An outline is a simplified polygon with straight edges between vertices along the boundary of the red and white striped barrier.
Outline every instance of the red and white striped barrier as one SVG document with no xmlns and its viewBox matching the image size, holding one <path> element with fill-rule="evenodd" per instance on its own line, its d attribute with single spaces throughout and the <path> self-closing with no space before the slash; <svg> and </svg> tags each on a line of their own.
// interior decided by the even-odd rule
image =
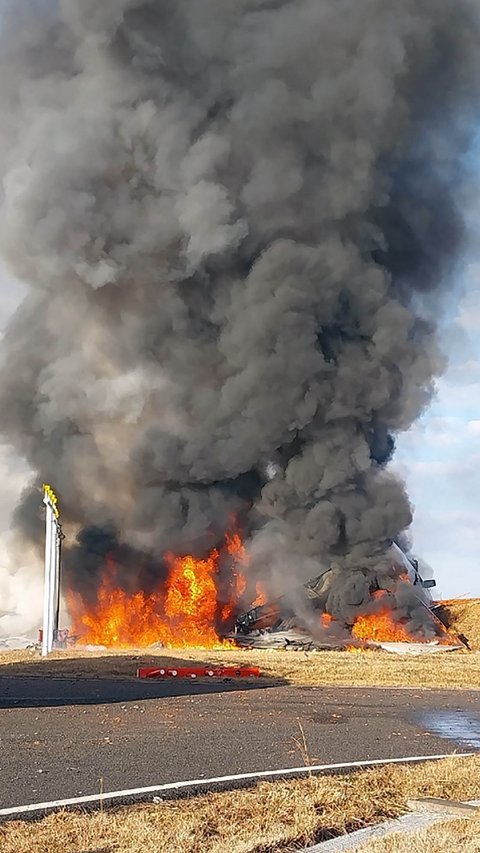
<svg viewBox="0 0 480 853">
<path fill-rule="evenodd" d="M 260 677 L 260 670 L 258 667 L 246 666 L 241 667 L 229 666 L 178 667 L 172 666 L 163 666 L 159 667 L 147 666 L 142 666 L 137 669 L 137 677 L 142 679 L 153 678 L 238 678 L 242 679 L 252 677 Z"/>
</svg>

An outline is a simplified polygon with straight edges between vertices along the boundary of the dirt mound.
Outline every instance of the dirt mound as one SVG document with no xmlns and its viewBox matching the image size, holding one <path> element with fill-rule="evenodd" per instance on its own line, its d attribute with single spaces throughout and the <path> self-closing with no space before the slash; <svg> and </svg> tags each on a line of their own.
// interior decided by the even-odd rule
<svg viewBox="0 0 480 853">
<path fill-rule="evenodd" d="M 461 638 L 466 640 L 471 649 L 480 650 L 480 598 L 474 599 L 455 599 L 443 601 L 435 609 L 435 613 L 447 627 L 453 629 Z"/>
</svg>

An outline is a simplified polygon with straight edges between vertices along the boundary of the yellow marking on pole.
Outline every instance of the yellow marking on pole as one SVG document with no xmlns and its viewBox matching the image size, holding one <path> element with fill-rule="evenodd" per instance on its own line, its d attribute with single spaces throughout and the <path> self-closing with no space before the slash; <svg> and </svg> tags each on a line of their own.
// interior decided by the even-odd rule
<svg viewBox="0 0 480 853">
<path fill-rule="evenodd" d="M 43 488 L 45 497 L 47 497 L 51 505 L 56 518 L 60 517 L 59 516 L 58 499 L 56 495 L 51 486 L 47 484 L 43 484 Z"/>
</svg>

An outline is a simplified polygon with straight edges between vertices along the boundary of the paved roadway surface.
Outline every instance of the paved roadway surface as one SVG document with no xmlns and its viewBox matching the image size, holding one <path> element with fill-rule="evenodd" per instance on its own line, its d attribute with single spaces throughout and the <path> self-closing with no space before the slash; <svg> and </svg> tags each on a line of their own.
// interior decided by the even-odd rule
<svg viewBox="0 0 480 853">
<path fill-rule="evenodd" d="M 0 807 L 6 807 L 94 793 L 149 785 L 303 765 L 299 723 L 303 726 L 311 763 L 325 763 L 465 751 L 480 748 L 480 692 L 346 688 L 330 687 L 302 688 L 261 682 L 250 685 L 230 683 L 150 682 L 28 677 L 0 677 Z"/>
</svg>

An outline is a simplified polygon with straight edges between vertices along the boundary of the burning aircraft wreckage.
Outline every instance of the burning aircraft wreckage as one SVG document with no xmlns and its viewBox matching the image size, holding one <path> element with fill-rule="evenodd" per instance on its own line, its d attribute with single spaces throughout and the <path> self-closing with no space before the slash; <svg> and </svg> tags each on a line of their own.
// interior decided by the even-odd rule
<svg viewBox="0 0 480 853">
<path fill-rule="evenodd" d="M 3 180 L 0 249 L 12 272 L 29 287 L 1 341 L 0 432 L 34 472 L 13 519 L 17 542 L 42 549 L 39 484 L 52 480 L 61 497 L 63 529 L 63 592 L 75 636 L 104 645 L 219 646 L 273 639 L 299 630 L 309 643 L 402 639 L 446 641 L 414 564 L 398 548 L 413 517 L 404 485 L 390 466 L 396 436 L 409 429 L 427 406 L 444 365 L 435 325 L 466 241 L 461 207 L 468 199 L 469 146 L 477 130 L 480 70 L 478 3 L 466 0 L 212 0 L 115 0 L 61 0 L 57 3 L 4 0 L 0 35 L 1 171 Z"/>
<path fill-rule="evenodd" d="M 429 651 L 463 647 L 463 641 L 446 628 L 434 613 L 434 602 L 425 591 L 436 585 L 433 580 L 425 581 L 420 577 L 416 560 L 407 557 L 394 542 L 391 547 L 393 558 L 390 573 L 377 578 L 358 569 L 360 577 L 368 577 L 370 599 L 361 606 L 352 601 L 350 622 L 331 616 L 328 597 L 335 588 L 335 566 L 296 589 L 294 595 L 269 598 L 260 584 L 256 583 L 254 604 L 246 613 L 240 610 L 251 589 L 247 576 L 249 559 L 239 534 L 227 534 L 223 547 L 215 550 L 205 559 L 166 557 L 170 570 L 164 586 L 147 594 L 143 591 L 130 595 L 116 583 L 117 569 L 113 561 L 108 566 L 94 600 L 90 603 L 77 593 L 68 591 L 67 600 L 73 623 L 71 640 L 98 646 L 115 647 L 149 646 L 173 648 L 196 647 L 226 649 L 233 646 L 249 648 L 280 648 L 298 650 L 383 648 L 400 651 L 413 644 Z M 415 595 L 416 605 L 403 615 L 398 614 L 397 601 L 400 583 L 404 585 L 404 594 L 410 601 Z"/>
<path fill-rule="evenodd" d="M 416 644 L 423 643 L 427 651 L 462 648 L 466 643 L 446 626 L 435 613 L 435 601 L 423 591 L 431 589 L 436 585 L 433 579 L 423 580 L 418 571 L 418 563 L 414 558 L 406 556 L 396 543 L 392 543 L 391 549 L 393 558 L 388 580 L 369 575 L 369 586 L 370 601 L 347 622 L 334 619 L 328 609 L 328 597 L 335 584 L 336 567 L 332 566 L 322 574 L 306 583 L 297 597 L 297 601 L 303 599 L 301 608 L 294 608 L 280 598 L 273 602 L 260 603 L 236 619 L 234 638 L 238 645 L 257 648 L 316 649 L 345 648 L 349 650 L 378 647 L 393 651 L 420 651 Z M 412 585 L 417 596 L 422 628 L 419 633 L 419 623 L 410 622 L 408 616 L 398 617 L 396 613 L 396 600 L 393 594 L 401 580 L 410 596 Z M 303 624 L 297 613 L 303 613 Z"/>
</svg>

